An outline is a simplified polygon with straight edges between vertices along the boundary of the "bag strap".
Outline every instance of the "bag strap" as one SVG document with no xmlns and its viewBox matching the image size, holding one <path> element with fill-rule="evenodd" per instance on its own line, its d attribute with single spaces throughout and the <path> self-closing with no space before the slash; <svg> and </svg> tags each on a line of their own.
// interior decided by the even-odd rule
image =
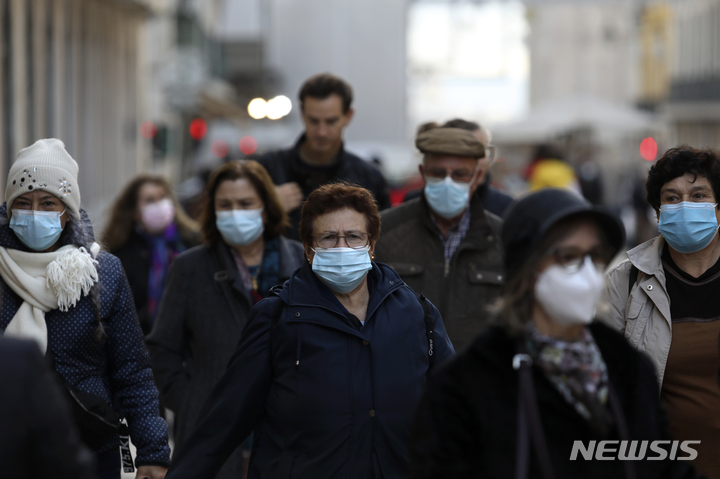
<svg viewBox="0 0 720 479">
<path fill-rule="evenodd" d="M 210 253 L 217 271 L 216 271 L 213 276 L 214 281 L 219 284 L 221 290 L 229 306 L 234 319 L 241 324 L 243 316 L 237 306 L 234 299 L 234 294 L 232 291 L 229 283 L 231 278 L 229 272 L 225 269 L 219 256 L 219 251 L 216 249 Z"/>
<path fill-rule="evenodd" d="M 628 294 L 628 298 L 629 297 L 633 288 L 637 281 L 639 272 L 638 268 L 633 264 L 632 264 L 629 276 Z"/>
<path fill-rule="evenodd" d="M 428 374 L 433 367 L 435 357 L 434 352 L 434 344 L 435 334 L 434 329 L 435 321 L 430 304 L 426 297 L 422 293 L 418 294 L 418 298 L 422 306 L 424 313 L 424 320 L 426 328 L 426 335 L 428 343 L 428 357 L 429 363 Z"/>
<path fill-rule="evenodd" d="M 547 479 L 554 479 L 554 474 L 544 434 L 537 404 L 532 373 L 532 359 L 525 349 L 524 345 L 519 341 L 517 347 L 517 353 L 513 358 L 513 368 L 519 371 L 519 386 L 518 409 L 519 413 L 518 424 L 518 438 L 516 479 L 527 479 L 529 470 L 530 450 L 529 442 L 531 438 L 543 477 Z"/>
</svg>

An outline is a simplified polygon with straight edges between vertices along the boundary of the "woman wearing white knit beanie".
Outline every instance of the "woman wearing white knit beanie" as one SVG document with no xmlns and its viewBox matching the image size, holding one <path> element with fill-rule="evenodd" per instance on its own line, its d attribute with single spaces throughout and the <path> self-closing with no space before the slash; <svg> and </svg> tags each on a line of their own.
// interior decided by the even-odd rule
<svg viewBox="0 0 720 479">
<path fill-rule="evenodd" d="M 166 424 L 159 414 L 158 396 L 125 274 L 117 258 L 100 250 L 86 214 L 80 208 L 80 190 L 77 182 L 78 165 L 58 139 L 44 139 L 22 150 L 9 172 L 5 193 L 7 201 L 0 208 L 0 330 L 5 335 L 34 339 L 52 362 L 65 387 L 82 438 L 95 453 L 97 461 L 97 476 L 101 479 L 119 479 L 121 466 L 119 412 L 127 419 L 130 437 L 137 448 L 137 478 L 163 478 L 169 461 Z M 123 452 L 123 465 L 132 458 L 126 459 Z"/>
</svg>

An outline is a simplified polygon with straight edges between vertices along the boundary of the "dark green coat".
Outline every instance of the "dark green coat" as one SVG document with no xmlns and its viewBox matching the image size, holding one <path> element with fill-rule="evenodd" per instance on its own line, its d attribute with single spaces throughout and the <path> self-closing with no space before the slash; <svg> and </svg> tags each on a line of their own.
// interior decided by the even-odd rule
<svg viewBox="0 0 720 479">
<path fill-rule="evenodd" d="M 483 210 L 481 198 L 474 194 L 471 201 L 471 219 L 468 231 L 447 266 L 444 257 L 444 247 L 423 195 L 419 198 L 382 212 L 382 232 L 375 249 L 376 261 L 385 263 L 393 267 L 407 285 L 417 292 L 425 294 L 440 311 L 449 337 L 457 351 L 462 350 L 479 333 L 484 330 L 489 316 L 486 311 L 487 306 L 498 298 L 504 280 L 503 255 L 499 234 L 502 221 L 494 215 Z"/>
</svg>

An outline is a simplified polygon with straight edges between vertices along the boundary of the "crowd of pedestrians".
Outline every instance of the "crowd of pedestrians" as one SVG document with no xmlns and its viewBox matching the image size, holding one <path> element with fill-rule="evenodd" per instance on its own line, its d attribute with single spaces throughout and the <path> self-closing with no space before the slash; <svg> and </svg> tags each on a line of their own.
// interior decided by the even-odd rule
<svg viewBox="0 0 720 479">
<path fill-rule="evenodd" d="M 627 252 L 627 259 L 607 270 L 625 246 L 625 228 L 614 214 L 583 199 L 567 170 L 562 184 L 549 184 L 552 168 L 568 169 L 559 154 L 543 153 L 532 166 L 533 192 L 514 200 L 489 181 L 495 151 L 488 129 L 463 119 L 421 125 L 415 139 L 423 188 L 391 209 L 386 182 L 378 168 L 345 150 L 341 137 L 353 116 L 351 85 L 324 73 L 308 79 L 298 94 L 305 130 L 293 147 L 250 160 L 229 161 L 210 174 L 194 220 L 186 215 L 165 178 L 145 174 L 134 179 L 117 198 L 99 242 L 81 205 L 78 165 L 58 139 L 40 140 L 20 152 L 8 175 L 0 219 L 0 373 L 6 392 L 0 398 L 0 440 L 5 477 L 113 478 L 137 468 L 136 478 L 519 478 L 720 478 L 720 305 L 713 294 L 720 277 L 719 208 L 720 154 L 713 149 L 672 148 L 655 163 L 646 180 L 647 199 L 658 215 L 660 236 Z M 174 412 L 172 462 L 164 409 Z M 617 451 L 637 460 L 596 460 Z M 647 448 L 666 453 L 658 460 L 643 459 Z"/>
</svg>

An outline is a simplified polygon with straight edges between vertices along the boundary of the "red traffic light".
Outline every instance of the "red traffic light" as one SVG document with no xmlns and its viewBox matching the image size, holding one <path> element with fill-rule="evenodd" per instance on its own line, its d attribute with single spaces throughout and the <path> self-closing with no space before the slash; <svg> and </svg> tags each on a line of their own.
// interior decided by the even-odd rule
<svg viewBox="0 0 720 479">
<path fill-rule="evenodd" d="M 206 121 L 200 118 L 195 118 L 190 122 L 189 129 L 189 134 L 192 139 L 196 141 L 199 141 L 203 139 L 207 133 L 207 129 L 208 130 Z"/>
<path fill-rule="evenodd" d="M 255 138 L 251 136 L 244 136 L 239 142 L 239 148 L 242 153 L 246 155 L 250 155 L 256 152 L 258 144 Z"/>
<path fill-rule="evenodd" d="M 210 148 L 211 152 L 215 157 L 219 158 L 223 158 L 227 155 L 229 151 L 229 147 L 226 141 L 222 140 L 216 140 L 212 142 L 212 143 Z"/>
<path fill-rule="evenodd" d="M 157 135 L 158 131 L 158 127 L 154 122 L 150 121 L 146 121 L 141 123 L 139 131 L 141 136 L 146 139 L 152 139 Z"/>
<path fill-rule="evenodd" d="M 640 154 L 643 159 L 647 161 L 653 161 L 656 159 L 658 147 L 656 141 L 652 137 L 648 137 L 643 139 L 640 145 Z"/>
</svg>

